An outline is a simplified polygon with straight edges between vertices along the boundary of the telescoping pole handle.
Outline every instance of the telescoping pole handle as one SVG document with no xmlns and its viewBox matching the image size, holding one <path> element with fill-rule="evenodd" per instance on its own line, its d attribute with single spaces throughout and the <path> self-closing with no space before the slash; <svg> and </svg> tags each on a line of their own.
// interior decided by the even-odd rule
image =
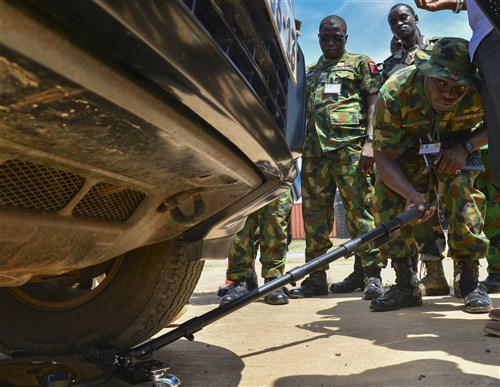
<svg viewBox="0 0 500 387">
<path fill-rule="evenodd" d="M 348 258 L 361 248 L 371 243 L 375 248 L 399 236 L 401 228 L 409 224 L 422 217 L 423 213 L 418 208 L 413 207 L 389 221 L 380 225 L 374 229 L 357 237 L 353 238 L 331 251 L 326 253 L 303 265 L 295 268 L 286 273 L 294 278 L 289 283 L 295 284 L 298 280 L 328 264 L 342 257 Z M 432 206 L 428 203 L 425 203 L 425 212 Z"/>
<path fill-rule="evenodd" d="M 381 239 L 385 243 L 396 236 L 401 228 L 422 217 L 423 213 L 415 207 L 408 210 L 386 223 L 380 225 L 375 229 L 350 240 L 331 251 L 326 253 L 303 265 L 293 268 L 282 276 L 273 280 L 226 304 L 218 307 L 200 316 L 190 319 L 175 329 L 125 352 L 122 356 L 130 356 L 141 358 L 148 356 L 154 351 L 185 336 L 189 340 L 194 340 L 193 335 L 204 327 L 262 297 L 289 284 L 295 284 L 298 280 L 328 264 L 342 257 L 347 258 L 355 253 L 358 249 Z M 425 211 L 432 205 L 425 203 Z"/>
</svg>

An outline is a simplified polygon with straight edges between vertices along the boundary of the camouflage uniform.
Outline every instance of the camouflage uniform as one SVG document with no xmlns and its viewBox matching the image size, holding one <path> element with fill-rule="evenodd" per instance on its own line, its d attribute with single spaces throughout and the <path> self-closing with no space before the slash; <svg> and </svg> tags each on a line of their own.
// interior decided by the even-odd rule
<svg viewBox="0 0 500 387">
<path fill-rule="evenodd" d="M 402 44 L 398 51 L 386 59 L 383 63 L 382 77 L 384 82 L 396 71 L 409 66 L 413 64 L 416 50 L 419 49 L 425 50 L 426 49 L 430 49 L 434 43 L 438 38 L 428 38 L 420 35 L 418 45 L 409 49 L 405 49 Z"/>
<path fill-rule="evenodd" d="M 486 256 L 488 250 L 489 242 L 483 231 L 483 217 L 485 209 L 484 195 L 473 186 L 478 172 L 464 170 L 460 174 L 450 176 L 426 167 L 423 157 L 418 154 L 421 139 L 427 139 L 429 134 L 436 133 L 438 141 L 466 132 L 480 124 L 483 114 L 479 93 L 473 88 L 469 89 L 464 98 L 449 111 L 442 113 L 436 113 L 427 101 L 423 87 L 424 76 L 414 65 L 400 71 L 388 80 L 381 89 L 376 105 L 374 121 L 374 150 L 397 153 L 397 162 L 403 173 L 418 192 L 425 193 L 430 200 L 436 204 L 434 187 L 437 186 L 437 191 L 443 202 L 445 218 L 449 225 L 448 238 L 449 248 L 452 258 L 462 260 L 478 260 Z M 373 201 L 374 216 L 377 224 L 386 222 L 405 210 L 406 200 L 386 186 L 381 179 L 377 179 Z M 402 230 L 401 236 L 380 247 L 382 257 L 401 260 L 415 256 L 417 251 L 413 234 L 413 227 L 409 225 Z"/>
<path fill-rule="evenodd" d="M 486 171 L 480 173 L 476 181 L 477 187 L 486 197 L 486 216 L 484 220 L 484 232 L 490 241 L 490 245 L 487 257 L 489 275 L 487 279 L 481 282 L 488 288 L 488 293 L 500 291 L 500 281 L 500 190 L 495 187 L 491 182 L 489 171 L 489 164 L 488 153 L 487 149 L 481 152 L 483 163 L 486 167 Z"/>
<path fill-rule="evenodd" d="M 288 235 L 287 231 L 293 203 L 290 189 L 272 202 L 251 214 L 247 219 L 243 229 L 237 235 L 228 259 L 228 267 L 226 275 L 227 279 L 234 281 L 239 281 L 251 278 L 253 272 L 257 249 L 260 246 L 262 270 L 261 274 L 263 278 L 276 278 L 282 275 L 284 272 L 288 242 Z"/>
<path fill-rule="evenodd" d="M 373 203 L 374 216 L 377 224 L 386 222 L 404 210 L 408 203 L 402 192 L 407 192 L 411 202 L 420 201 L 422 196 L 435 205 L 437 194 L 442 201 L 445 219 L 448 224 L 448 240 L 449 252 L 460 270 L 456 279 L 458 292 L 455 294 L 464 299 L 465 311 L 471 313 L 488 313 L 492 308 L 492 300 L 479 284 L 478 261 L 488 253 L 489 241 L 483 231 L 485 208 L 485 196 L 473 186 L 478 173 L 464 168 L 451 175 L 449 165 L 460 166 L 459 157 L 463 154 L 459 143 L 443 155 L 447 173 L 443 173 L 431 164 L 427 167 L 421 154 L 421 143 L 438 143 L 464 138 L 463 148 L 470 154 L 471 146 L 484 144 L 487 132 L 482 120 L 484 112 L 477 87 L 477 73 L 468 56 L 468 41 L 460 38 L 440 38 L 428 54 L 420 50 L 416 52 L 415 65 L 399 71 L 392 75 L 381 89 L 375 106 L 373 147 L 381 178 L 376 181 Z M 422 297 L 412 266 L 412 259 L 418 252 L 414 237 L 412 224 L 402 228 L 400 235 L 379 248 L 385 258 L 391 257 L 391 263 L 396 273 L 396 283 L 384 296 L 372 300 L 370 309 L 377 311 L 387 311 L 422 305 Z M 433 106 L 441 106 L 442 98 L 449 98 L 451 102 L 444 111 L 436 111 Z M 471 136 L 471 128 L 479 131 Z"/>
<path fill-rule="evenodd" d="M 436 214 L 429 220 L 414 228 L 414 235 L 420 255 L 420 259 L 426 264 L 427 274 L 422 280 L 421 290 L 429 295 L 440 295 L 449 293 L 449 288 L 446 282 L 444 275 L 440 275 L 442 272 L 442 267 L 440 262 L 427 262 L 430 261 L 439 261 L 443 259 L 446 246 L 446 238 L 439 220 L 438 213 L 436 210 Z M 400 49 L 384 61 L 382 75 L 384 82 L 393 74 L 399 70 L 408 67 L 414 63 L 415 53 L 418 49 L 425 50 L 430 50 L 438 38 L 429 38 L 425 37 L 419 33 L 419 44 L 407 50 L 401 45 Z M 415 272 L 417 263 L 415 256 Z"/>
<path fill-rule="evenodd" d="M 366 56 L 345 52 L 341 58 L 333 60 L 327 60 L 321 57 L 318 62 L 310 66 L 306 74 L 307 96 L 307 134 L 304 148 L 301 174 L 302 190 L 302 207 L 306 236 L 306 263 L 323 254 L 332 246 L 329 236 L 333 227 L 335 194 L 338 187 L 347 215 L 347 225 L 350 235 L 354 237 L 373 229 L 374 225 L 369 205 L 373 190 L 370 176 L 363 174 L 360 167 L 361 152 L 366 136 L 367 107 L 366 102 L 368 96 L 377 92 L 382 81 L 374 63 Z M 359 252 L 364 266 L 384 267 L 379 258 L 378 250 L 367 248 Z"/>
</svg>

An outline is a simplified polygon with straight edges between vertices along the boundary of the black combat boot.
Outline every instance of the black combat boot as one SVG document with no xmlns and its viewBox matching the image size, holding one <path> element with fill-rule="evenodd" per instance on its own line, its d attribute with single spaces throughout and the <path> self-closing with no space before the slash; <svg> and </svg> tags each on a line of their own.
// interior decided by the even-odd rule
<svg viewBox="0 0 500 387">
<path fill-rule="evenodd" d="M 421 259 L 421 261 L 424 265 L 426 270 L 426 274 L 418 283 L 420 289 L 423 296 L 429 296 L 448 295 L 450 291 L 450 288 L 445 277 L 442 261 L 439 257 L 434 257 L 437 259 Z"/>
<path fill-rule="evenodd" d="M 367 300 L 371 300 L 383 296 L 384 292 L 382 285 L 380 271 L 381 273 L 381 268 L 364 268 L 364 284 L 363 299 Z"/>
<path fill-rule="evenodd" d="M 361 258 L 357 255 L 355 255 L 354 267 L 354 271 L 346 277 L 343 281 L 331 284 L 329 289 L 331 293 L 349 293 L 354 291 L 358 289 L 365 289 L 364 274 L 361 262 Z"/>
<path fill-rule="evenodd" d="M 231 288 L 224 297 L 221 298 L 220 303 L 221 306 L 226 304 L 246 294 L 250 291 L 248 286 L 248 282 L 244 281 L 236 281 L 231 285 L 233 285 Z"/>
<path fill-rule="evenodd" d="M 285 291 L 286 289 L 287 288 L 283 287 L 277 290 L 276 290 L 264 297 L 265 302 L 271 305 L 282 305 L 287 304 L 289 303 L 289 299 Z M 275 278 L 265 278 L 265 283 L 272 281 Z"/>
<path fill-rule="evenodd" d="M 377 311 L 389 311 L 407 307 L 422 306 L 422 297 L 420 291 L 416 282 L 416 278 L 413 272 L 412 263 L 411 259 L 403 260 L 392 261 L 392 266 L 394 267 L 396 274 L 396 284 L 392 286 L 390 290 L 382 297 L 374 299 L 371 302 L 370 309 Z"/>
<path fill-rule="evenodd" d="M 500 291 L 500 274 L 494 273 L 495 272 L 490 272 L 485 280 L 481 281 L 481 284 L 485 286 L 487 291 L 489 294 L 494 293 L 499 293 Z"/>
<path fill-rule="evenodd" d="M 328 285 L 325 271 L 317 271 L 310 274 L 308 278 L 303 281 L 300 287 L 289 290 L 289 297 L 294 299 L 301 298 L 307 298 L 315 296 L 326 295 L 328 294 Z"/>
<path fill-rule="evenodd" d="M 458 281 L 459 297 L 464 298 L 465 311 L 469 313 L 486 313 L 492 310 L 492 301 L 489 297 L 484 287 L 479 282 L 479 262 L 476 260 L 459 260 L 460 271 Z"/>
<path fill-rule="evenodd" d="M 256 273 L 252 271 L 252 276 L 247 280 L 244 281 L 247 282 L 247 283 L 249 291 L 250 291 L 258 287 L 258 278 Z M 237 281 L 234 282 L 218 289 L 217 294 L 218 297 L 222 297 L 226 295 L 235 285 L 235 282 L 239 282 Z"/>
<path fill-rule="evenodd" d="M 459 282 L 461 269 L 459 260 L 453 259 L 453 289 L 455 297 L 460 298 L 461 298 L 459 286 Z M 479 272 L 478 275 L 479 277 Z"/>
<path fill-rule="evenodd" d="M 412 269 L 415 276 L 417 276 L 418 272 L 418 270 L 419 256 L 417 255 L 411 258 L 412 262 Z"/>
</svg>

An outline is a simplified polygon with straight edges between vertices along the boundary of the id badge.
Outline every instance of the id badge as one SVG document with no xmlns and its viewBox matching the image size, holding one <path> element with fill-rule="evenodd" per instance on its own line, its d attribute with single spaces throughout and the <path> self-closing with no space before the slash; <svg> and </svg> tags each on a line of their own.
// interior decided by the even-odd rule
<svg viewBox="0 0 500 387">
<path fill-rule="evenodd" d="M 324 93 L 327 94 L 340 94 L 341 92 L 341 84 L 339 83 L 336 83 L 332 84 L 325 84 Z"/>
<path fill-rule="evenodd" d="M 436 154 L 440 152 L 441 148 L 441 143 L 431 143 L 427 144 L 421 144 L 419 149 L 419 153 L 420 155 L 431 154 Z"/>
</svg>

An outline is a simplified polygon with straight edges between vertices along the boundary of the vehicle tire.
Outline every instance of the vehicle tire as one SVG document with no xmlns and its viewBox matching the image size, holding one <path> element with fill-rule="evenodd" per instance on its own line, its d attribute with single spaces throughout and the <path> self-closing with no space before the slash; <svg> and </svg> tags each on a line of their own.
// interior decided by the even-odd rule
<svg viewBox="0 0 500 387">
<path fill-rule="evenodd" d="M 0 350 L 7 354 L 14 350 L 24 350 L 34 355 L 72 355 L 86 353 L 91 349 L 113 346 L 120 350 L 125 350 L 149 338 L 158 332 L 177 316 L 188 301 L 200 277 L 204 261 L 188 261 L 185 255 L 187 246 L 176 240 L 139 248 L 116 258 L 106 265 L 99 265 L 99 284 L 90 287 L 86 278 L 83 286 L 63 280 L 39 283 L 31 283 L 15 288 L 0 288 L 1 323 Z"/>
</svg>

